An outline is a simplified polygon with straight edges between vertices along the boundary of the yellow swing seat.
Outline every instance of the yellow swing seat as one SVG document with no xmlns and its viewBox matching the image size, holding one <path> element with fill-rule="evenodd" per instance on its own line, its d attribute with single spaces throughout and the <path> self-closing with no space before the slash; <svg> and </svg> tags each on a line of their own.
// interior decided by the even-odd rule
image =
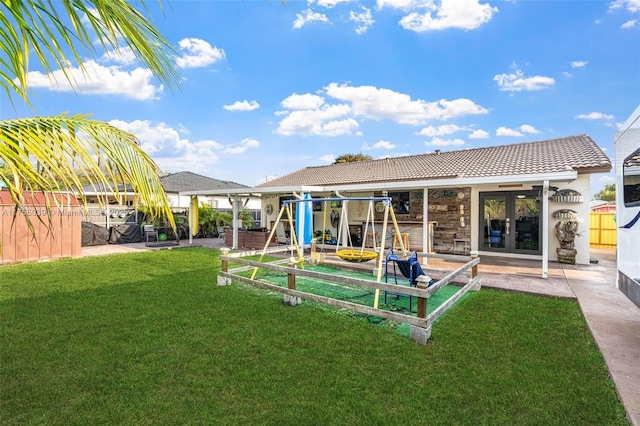
<svg viewBox="0 0 640 426">
<path fill-rule="evenodd" d="M 336 255 L 340 258 L 347 261 L 352 262 L 358 263 L 365 262 L 375 259 L 378 255 L 378 253 L 371 251 L 354 250 L 346 249 L 336 251 Z"/>
</svg>

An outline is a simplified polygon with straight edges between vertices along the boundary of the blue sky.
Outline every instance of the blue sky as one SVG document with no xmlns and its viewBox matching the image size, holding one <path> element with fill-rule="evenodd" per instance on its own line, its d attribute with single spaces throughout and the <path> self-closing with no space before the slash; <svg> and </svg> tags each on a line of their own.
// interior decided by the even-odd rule
<svg viewBox="0 0 640 426">
<path fill-rule="evenodd" d="M 176 60 L 184 81 L 181 92 L 164 89 L 143 66 L 127 54 L 99 56 L 89 64 L 91 82 L 79 77 L 75 91 L 59 78 L 55 84 L 33 63 L 29 80 L 38 116 L 66 112 L 87 113 L 133 133 L 165 172 L 190 171 L 251 186 L 307 166 L 330 164 L 338 154 L 362 152 L 376 158 L 528 142 L 587 133 L 613 158 L 613 134 L 640 103 L 640 0 L 586 1 L 384 0 L 370 1 L 316 0 L 306 2 L 294 1 L 188 1 L 173 0 L 161 11 L 150 1 L 152 19 L 180 55 Z M 18 103 L 12 107 L 3 93 L 0 98 L 1 119 L 37 115 Z M 614 181 L 612 174 L 592 176 L 595 191 Z"/>
</svg>

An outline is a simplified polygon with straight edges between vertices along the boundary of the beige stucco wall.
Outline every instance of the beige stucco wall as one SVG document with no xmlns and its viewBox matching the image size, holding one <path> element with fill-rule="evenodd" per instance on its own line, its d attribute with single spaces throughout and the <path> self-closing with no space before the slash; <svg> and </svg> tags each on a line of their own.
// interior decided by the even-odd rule
<svg viewBox="0 0 640 426">
<path fill-rule="evenodd" d="M 548 211 L 544 213 L 549 221 L 549 231 L 546 237 L 549 244 L 549 261 L 557 261 L 556 250 L 560 245 L 555 235 L 555 229 L 558 219 L 553 218 L 553 212 L 562 209 L 574 210 L 577 214 L 578 219 L 582 221 L 578 229 L 581 236 L 575 239 L 575 246 L 577 250 L 576 263 L 583 264 L 588 264 L 590 259 L 589 250 L 589 201 L 591 197 L 590 190 L 590 175 L 579 175 L 577 179 L 571 182 L 551 182 L 550 185 L 563 189 L 571 189 L 580 192 L 583 197 L 582 203 L 560 203 L 549 201 L 548 206 Z M 479 226 L 479 193 L 484 192 L 517 190 L 517 188 L 501 188 L 497 185 L 479 185 L 472 188 L 471 201 L 471 224 L 473 231 L 471 235 L 471 245 L 473 250 L 478 250 L 479 244 L 477 230 Z M 541 255 L 504 254 L 509 256 L 541 259 Z M 523 189 L 530 190 L 532 183 L 523 184 Z M 495 255 L 496 254 L 487 252 L 487 254 Z"/>
</svg>

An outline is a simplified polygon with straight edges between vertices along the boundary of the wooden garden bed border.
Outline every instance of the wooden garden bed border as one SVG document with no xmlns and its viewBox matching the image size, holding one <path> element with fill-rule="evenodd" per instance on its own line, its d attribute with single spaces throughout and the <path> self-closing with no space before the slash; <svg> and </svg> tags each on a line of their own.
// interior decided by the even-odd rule
<svg viewBox="0 0 640 426">
<path fill-rule="evenodd" d="M 473 254 L 471 260 L 445 276 L 429 287 L 427 282 L 418 281 L 417 287 L 402 287 L 402 294 L 418 297 L 418 308 L 417 317 L 367 306 L 301 291 L 296 289 L 296 276 L 302 276 L 332 282 L 342 283 L 384 291 L 398 292 L 398 285 L 356 278 L 339 276 L 270 263 L 260 262 L 241 258 L 247 256 L 262 254 L 262 251 L 249 251 L 220 256 L 222 264 L 218 277 L 218 285 L 229 285 L 233 279 L 254 286 L 285 294 L 285 302 L 291 305 L 298 305 L 302 299 L 308 300 L 332 306 L 396 321 L 400 323 L 406 323 L 411 325 L 411 337 L 420 343 L 425 345 L 430 336 L 432 324 L 439 317 L 466 293 L 471 290 L 476 291 L 480 289 L 481 283 L 481 278 L 478 274 L 479 257 Z M 428 298 L 458 277 L 471 269 L 471 278 L 463 287 L 430 314 L 426 315 Z M 287 288 L 250 278 L 236 275 L 236 272 L 253 268 L 262 268 L 287 274 Z M 277 247 L 267 251 L 273 253 L 287 251 L 288 247 Z M 229 262 L 239 263 L 246 266 L 229 270 Z M 287 260 L 280 260 L 275 263 L 282 263 Z"/>
</svg>

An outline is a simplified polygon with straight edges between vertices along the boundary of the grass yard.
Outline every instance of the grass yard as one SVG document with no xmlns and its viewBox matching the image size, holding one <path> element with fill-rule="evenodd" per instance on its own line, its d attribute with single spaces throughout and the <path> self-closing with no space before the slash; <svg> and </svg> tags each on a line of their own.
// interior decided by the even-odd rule
<svg viewBox="0 0 640 426">
<path fill-rule="evenodd" d="M 304 424 L 457 424 L 626 425 L 625 413 L 576 302 L 488 290 L 470 295 L 434 325 L 431 344 L 425 348 L 394 332 L 392 325 L 377 326 L 335 310 L 304 302 L 295 308 L 283 305 L 281 296 L 239 285 L 218 288 L 214 281 L 219 266 L 218 251 L 204 248 L 178 249 L 0 267 L 0 418 L 4 425 L 45 424 L 257 424 L 261 425 Z"/>
</svg>

